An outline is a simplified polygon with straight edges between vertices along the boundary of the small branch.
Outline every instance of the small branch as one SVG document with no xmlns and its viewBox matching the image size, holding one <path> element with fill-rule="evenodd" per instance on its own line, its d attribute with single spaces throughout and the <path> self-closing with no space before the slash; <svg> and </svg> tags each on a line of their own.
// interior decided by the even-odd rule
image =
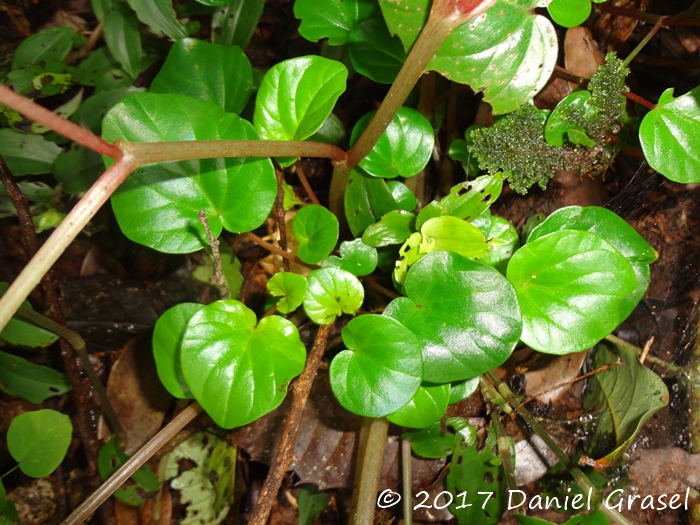
<svg viewBox="0 0 700 525">
<path fill-rule="evenodd" d="M 372 418 L 364 417 L 359 442 L 349 525 L 365 525 L 374 523 L 374 515 L 377 502 L 377 495 L 389 424 L 387 418 Z"/>
<path fill-rule="evenodd" d="M 297 256 L 265 241 L 251 232 L 243 233 L 241 235 L 247 238 L 260 246 L 273 253 L 298 264 L 313 269 L 318 269 L 318 265 L 312 265 L 303 261 Z"/>
<path fill-rule="evenodd" d="M 121 150 L 116 146 L 106 142 L 91 132 L 59 116 L 29 99 L 18 94 L 0 83 L 0 103 L 16 111 L 26 117 L 42 124 L 54 131 L 98 153 L 116 159 L 120 158 L 122 154 Z"/>
<path fill-rule="evenodd" d="M 401 439 L 402 481 L 404 525 L 412 525 L 413 498 L 412 491 L 412 463 L 411 442 L 405 439 Z"/>
<path fill-rule="evenodd" d="M 204 209 L 200 209 L 198 216 L 198 220 L 203 226 L 207 235 L 212 252 L 212 255 L 214 267 L 214 278 L 222 299 L 230 299 L 230 294 L 223 272 L 219 248 L 220 243 L 218 239 L 214 238 Z"/>
<path fill-rule="evenodd" d="M 663 18 L 663 16 L 638 10 L 628 9 L 615 6 L 609 3 L 605 3 L 603 4 L 595 4 L 595 8 L 600 12 L 618 16 L 622 16 L 648 23 L 655 24 L 659 19 Z"/>
<path fill-rule="evenodd" d="M 257 503 L 248 525 L 265 525 L 267 521 L 277 494 L 282 483 L 285 474 L 294 457 L 294 447 L 302 417 L 317 370 L 327 346 L 329 337 L 333 329 L 333 324 L 326 324 L 319 327 L 312 349 L 308 357 L 302 374 L 291 388 L 293 399 L 282 436 L 269 472 L 262 489 Z"/>
<path fill-rule="evenodd" d="M 512 439 L 505 432 L 500 420 L 499 412 L 495 411 L 490 414 L 497 437 L 498 454 L 501 459 L 507 486 L 509 491 L 513 492 L 518 490 L 517 482 L 514 475 L 515 469 L 514 458 L 511 453 Z M 524 507 L 521 505 L 515 508 L 515 514 L 524 514 Z"/>
<path fill-rule="evenodd" d="M 627 57 L 623 62 L 623 66 L 627 67 L 634 58 L 646 45 L 653 37 L 666 23 L 669 17 L 665 17 L 658 18 L 658 20 L 649 32 L 640 42 L 637 46 Z"/>
<path fill-rule="evenodd" d="M 66 64 L 71 64 L 88 56 L 101 37 L 103 32 L 103 23 L 99 22 L 83 46 L 79 49 L 69 54 L 63 62 Z"/>
<path fill-rule="evenodd" d="M 275 209 L 279 235 L 279 245 L 282 250 L 287 251 L 288 245 L 287 241 L 286 222 L 286 216 L 284 208 L 284 189 L 283 185 L 284 181 L 284 175 L 281 169 L 277 166 L 275 166 L 275 170 L 277 181 L 277 193 L 275 203 Z M 283 267 L 286 272 L 290 271 L 290 267 L 289 260 L 283 257 L 282 261 Z"/>
<path fill-rule="evenodd" d="M 681 367 L 655 356 L 647 355 L 645 361 L 664 368 L 669 374 L 674 375 L 684 371 L 686 367 Z M 605 339 L 616 345 L 624 347 L 635 352 L 641 358 L 643 354 L 643 350 L 636 346 L 612 334 L 605 337 Z"/>
<path fill-rule="evenodd" d="M 368 284 L 373 288 L 382 294 L 391 299 L 397 298 L 402 296 L 401 295 L 391 291 L 379 284 L 374 277 L 368 276 L 364 276 L 360 278 Z"/>
<path fill-rule="evenodd" d="M 202 411 L 202 407 L 197 402 L 193 402 L 187 407 L 133 456 L 102 485 L 99 490 L 95 492 L 82 503 L 61 525 L 78 525 L 84 523 L 106 499 L 130 477 L 173 437 Z"/>
<path fill-rule="evenodd" d="M 320 206 L 321 204 L 310 185 L 301 165 L 301 161 L 299 159 L 295 164 L 296 171 L 299 178 L 306 192 L 312 203 Z"/>
<path fill-rule="evenodd" d="M 657 105 L 643 98 L 642 97 L 631 92 L 627 92 L 622 95 L 635 102 L 639 103 L 639 104 L 652 110 L 656 108 Z"/>
<path fill-rule="evenodd" d="M 581 87 L 586 85 L 589 81 L 588 79 L 581 77 L 575 75 L 560 66 L 555 66 L 553 76 L 573 83 Z"/>
</svg>

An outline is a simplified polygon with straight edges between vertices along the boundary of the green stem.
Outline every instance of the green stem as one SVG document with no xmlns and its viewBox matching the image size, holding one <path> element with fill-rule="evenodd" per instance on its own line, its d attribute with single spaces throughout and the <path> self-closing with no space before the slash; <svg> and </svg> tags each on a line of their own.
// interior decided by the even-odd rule
<svg viewBox="0 0 700 525">
<path fill-rule="evenodd" d="M 363 421 L 356 465 L 355 481 L 350 516 L 350 525 L 371 525 L 374 521 L 377 494 L 389 424 L 387 418 L 363 418 Z"/>
<path fill-rule="evenodd" d="M 646 36 L 642 40 L 638 45 L 623 62 L 623 66 L 627 67 L 634 58 L 646 45 L 660 29 L 664 26 L 666 21 L 667 21 L 668 17 L 662 17 L 658 19 L 658 20 Z"/>
<path fill-rule="evenodd" d="M 512 448 L 512 439 L 506 434 L 500 421 L 499 413 L 495 411 L 491 413 L 491 417 L 497 437 L 498 450 L 502 463 L 505 475 L 507 487 L 512 492 L 518 490 L 518 486 L 514 473 L 515 467 L 514 460 L 514 456 L 511 452 Z M 524 514 L 524 506 L 521 505 L 515 508 L 515 514 Z"/>
<path fill-rule="evenodd" d="M 412 525 L 413 498 L 412 495 L 412 463 L 411 442 L 405 439 L 401 439 L 402 472 L 403 500 L 404 525 Z"/>
<path fill-rule="evenodd" d="M 344 200 L 346 187 L 349 179 L 350 169 L 346 164 L 337 164 L 334 168 L 331 180 L 329 199 L 329 209 L 338 218 L 340 231 L 339 238 L 350 238 L 351 234 L 345 214 Z"/>
</svg>

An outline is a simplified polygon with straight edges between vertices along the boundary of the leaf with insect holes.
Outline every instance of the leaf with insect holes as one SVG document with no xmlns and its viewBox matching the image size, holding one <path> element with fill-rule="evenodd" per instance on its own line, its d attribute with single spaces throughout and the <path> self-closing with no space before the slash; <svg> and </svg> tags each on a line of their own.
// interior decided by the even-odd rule
<svg viewBox="0 0 700 525">
<path fill-rule="evenodd" d="M 263 223 L 273 206 L 277 192 L 277 182 L 271 161 L 266 158 L 229 158 L 225 159 L 207 159 L 153 164 L 137 168 L 112 196 L 112 205 L 118 221 L 127 238 L 166 253 L 189 253 L 210 245 L 198 218 L 200 208 L 205 210 L 213 235 L 217 238 L 223 228 L 233 232 L 249 232 Z M 259 140 L 258 135 L 249 123 L 211 102 L 176 94 L 139 93 L 128 96 L 110 110 L 103 123 L 103 137 L 110 142 L 119 139 L 135 142 L 154 142 L 188 140 Z M 133 126 L 132 122 L 141 122 L 140 126 Z"/>
<path fill-rule="evenodd" d="M 306 356 L 306 351 L 295 325 L 277 315 L 264 318 L 256 325 L 256 314 L 238 301 L 224 300 L 210 304 L 195 314 L 187 324 L 181 346 L 181 362 L 183 374 L 192 394 L 217 424 L 224 428 L 238 427 L 253 421 L 277 407 L 286 396 L 288 383 L 302 372 Z"/>
<path fill-rule="evenodd" d="M 64 375 L 48 367 L 35 364 L 21 357 L 0 351 L 0 389 L 11 395 L 21 397 L 35 404 L 39 404 L 50 397 L 60 395 L 71 390 L 71 384 Z"/>
<path fill-rule="evenodd" d="M 330 369 L 331 386 L 341 405 L 352 412 L 367 417 L 382 417 L 394 411 L 410 401 L 420 386 L 422 369 L 420 345 L 413 333 L 400 323 L 393 319 L 375 314 L 366 314 L 353 319 L 343 328 L 342 335 L 343 341 L 348 348 L 334 357 Z"/>
<path fill-rule="evenodd" d="M 303 302 L 305 311 L 310 319 L 317 324 L 331 324 L 341 313 L 354 314 L 360 307 L 364 299 L 364 290 L 359 280 L 352 274 L 339 268 L 321 268 L 310 273 L 308 277 L 308 288 Z"/>
<path fill-rule="evenodd" d="M 70 52 L 74 45 L 75 39 L 78 35 L 71 27 L 51 27 L 42 30 L 23 40 L 16 49 L 12 61 L 11 69 L 17 69 L 23 66 L 40 63 L 42 61 L 54 61 L 59 62 L 63 61 Z"/>
<path fill-rule="evenodd" d="M 339 234 L 339 223 L 335 215 L 325 208 L 317 205 L 309 205 L 300 209 L 296 214 L 293 220 L 293 233 L 298 242 L 297 254 L 302 261 L 311 264 L 317 264 L 327 257 L 335 247 Z"/>
<path fill-rule="evenodd" d="M 7 432 L 7 444 L 8 450 L 13 459 L 18 462 L 20 470 L 29 477 L 39 478 L 48 476 L 60 465 L 66 454 L 71 441 L 73 428 L 69 417 L 55 410 L 46 409 L 36 411 L 26 412 L 14 418 Z"/>
</svg>

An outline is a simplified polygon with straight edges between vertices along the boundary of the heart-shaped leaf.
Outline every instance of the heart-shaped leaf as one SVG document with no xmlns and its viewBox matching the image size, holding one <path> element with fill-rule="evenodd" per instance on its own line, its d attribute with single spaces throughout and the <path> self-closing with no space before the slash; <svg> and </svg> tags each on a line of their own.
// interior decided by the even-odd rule
<svg viewBox="0 0 700 525">
<path fill-rule="evenodd" d="M 339 96 L 345 91 L 348 70 L 342 63 L 317 56 L 306 56 L 284 61 L 272 67 L 264 77 L 256 98 L 254 124 L 261 138 L 269 140 L 303 140 L 309 137 L 319 129 L 330 115 Z"/>
<path fill-rule="evenodd" d="M 372 17 L 357 23 L 348 36 L 348 50 L 353 66 L 356 71 L 378 83 L 391 84 L 395 79 L 407 57 L 399 39 L 391 37 L 383 17 Z"/>
<path fill-rule="evenodd" d="M 194 315 L 187 325 L 182 343 L 181 358 L 183 375 L 195 398 L 219 426 L 226 428 L 241 426 L 257 419 L 278 406 L 285 397 L 289 382 L 302 372 L 306 356 L 305 348 L 294 324 L 278 316 L 265 317 L 256 327 L 256 315 L 239 301 L 227 300 L 210 304 Z"/>
<path fill-rule="evenodd" d="M 371 314 L 366 314 L 353 319 L 343 328 L 342 335 L 343 341 L 348 349 L 341 352 L 333 359 L 330 369 L 330 379 L 332 388 L 341 405 L 352 412 L 367 417 L 383 417 L 409 402 L 421 385 L 422 362 L 419 343 L 413 333 L 400 323 L 388 317 Z"/>
<path fill-rule="evenodd" d="M 446 412 L 450 395 L 450 383 L 441 385 L 421 386 L 408 403 L 387 416 L 387 419 L 394 424 L 410 428 L 424 428 L 429 426 L 442 418 Z"/>
<path fill-rule="evenodd" d="M 564 27 L 570 28 L 583 24 L 591 13 L 591 0 L 551 0 L 547 9 L 554 22 Z"/>
<path fill-rule="evenodd" d="M 352 274 L 339 268 L 321 268 L 310 273 L 308 277 L 308 288 L 303 302 L 305 311 L 310 319 L 318 324 L 331 324 L 341 313 L 354 314 L 360 307 L 364 299 L 364 289 L 358 279 Z"/>
<path fill-rule="evenodd" d="M 293 220 L 293 233 L 299 244 L 297 251 L 298 257 L 308 264 L 317 264 L 328 256 L 335 247 L 339 234 L 339 224 L 335 215 L 325 208 L 317 205 L 308 205 L 299 210 Z"/>
<path fill-rule="evenodd" d="M 300 275 L 288 272 L 279 272 L 268 281 L 267 288 L 273 296 L 281 297 L 277 303 L 277 311 L 284 314 L 290 313 L 301 305 L 306 294 L 308 284 L 306 278 Z"/>
<path fill-rule="evenodd" d="M 423 169 L 432 155 L 435 139 L 432 127 L 426 118 L 417 111 L 403 106 L 398 111 L 385 131 L 365 158 L 360 161 L 359 166 L 367 173 L 373 176 L 382 178 L 409 177 L 415 175 Z M 351 137 L 351 146 L 355 143 L 367 127 L 376 112 L 370 112 L 362 117 L 354 127 Z"/>
<path fill-rule="evenodd" d="M 620 321 L 625 320 L 643 297 L 649 285 L 650 274 L 649 265 L 658 259 L 658 253 L 625 221 L 613 212 L 604 208 L 592 206 L 588 207 L 570 206 L 558 210 L 552 214 L 529 235 L 528 242 L 533 241 L 555 231 L 567 229 L 586 231 L 597 234 L 617 249 L 627 260 L 634 270 L 637 281 L 637 288 L 622 300 L 620 304 Z"/>
<path fill-rule="evenodd" d="M 522 326 L 519 306 L 514 289 L 499 272 L 491 267 L 451 252 L 433 252 L 422 258 L 411 267 L 405 282 L 406 297 L 394 299 L 387 307 L 384 314 L 396 319 L 414 332 L 423 346 L 424 380 L 439 383 L 462 380 L 475 377 L 502 364 L 510 355 L 521 334 Z"/>
<path fill-rule="evenodd" d="M 651 167 L 671 180 L 680 183 L 689 183 L 700 182 L 700 145 L 696 139 L 700 134 L 700 86 L 680 97 L 673 99 L 673 88 L 667 89 L 659 99 L 658 105 L 645 116 L 640 127 L 640 141 L 646 159 Z"/>
<path fill-rule="evenodd" d="M 542 352 L 561 355 L 580 351 L 591 347 L 615 329 L 621 321 L 620 302 L 637 287 L 637 280 L 631 265 L 619 251 L 601 237 L 587 231 L 561 230 L 528 243 L 515 253 L 508 266 L 507 277 L 516 289 L 523 316 L 523 328 L 522 339 L 528 346 Z"/>
<path fill-rule="evenodd" d="M 275 201 L 278 186 L 270 159 L 228 158 L 224 159 L 207 159 L 147 165 L 134 171 L 112 197 L 113 210 L 124 233 L 132 240 L 166 253 L 189 253 L 209 245 L 208 240 L 198 219 L 199 209 L 205 209 L 213 235 L 217 238 L 223 227 L 232 232 L 250 231 L 261 225 L 267 217 Z M 110 110 L 103 123 L 103 137 L 110 142 L 119 139 L 135 142 L 151 142 L 189 140 L 217 140 L 222 139 L 255 140 L 260 139 L 250 124 L 213 103 L 183 95 L 139 93 L 127 97 Z M 141 122 L 140 126 L 133 126 L 132 122 Z"/>
<path fill-rule="evenodd" d="M 305 0 L 297 0 L 294 4 L 294 16 L 301 21 L 298 32 L 306 39 L 316 43 L 323 38 L 328 38 L 329 45 L 334 46 L 342 45 L 347 43 L 349 33 L 359 22 L 377 15 L 379 10 L 375 1 L 368 0 Z"/>
<path fill-rule="evenodd" d="M 14 418 L 7 432 L 7 446 L 10 454 L 19 464 L 20 470 L 29 477 L 39 478 L 47 476 L 55 470 L 63 460 L 71 442 L 73 428 L 69 417 L 55 410 L 45 409 L 36 411 L 26 412 Z"/>
<path fill-rule="evenodd" d="M 181 303 L 164 312 L 156 323 L 153 335 L 153 351 L 159 378 L 167 390 L 175 397 L 183 399 L 193 397 L 182 372 L 181 359 L 181 351 L 184 334 L 188 323 L 193 316 L 204 308 L 204 305 L 193 303 Z"/>
<path fill-rule="evenodd" d="M 376 248 L 396 244 L 401 244 L 413 233 L 416 216 L 414 214 L 401 210 L 395 210 L 384 215 L 380 221 L 372 225 L 366 229 L 362 237 L 362 241 L 366 244 Z"/>
<path fill-rule="evenodd" d="M 225 46 L 214 44 L 191 38 L 178 40 L 170 51 L 162 68 L 151 84 L 150 91 L 154 93 L 175 93 L 203 99 L 220 105 L 225 111 L 239 114 L 245 107 L 252 90 L 252 65 L 239 46 Z"/>
<path fill-rule="evenodd" d="M 362 276 L 371 274 L 377 266 L 378 260 L 377 249 L 364 243 L 360 238 L 353 241 L 345 241 L 341 243 L 339 251 L 342 258 L 331 256 L 323 262 L 323 267 L 337 267 L 349 272 L 356 276 Z"/>
<path fill-rule="evenodd" d="M 360 237 L 367 228 L 382 218 L 386 214 L 399 208 L 384 180 L 369 176 L 359 169 L 351 169 L 348 181 L 345 191 L 344 202 L 345 215 L 351 231 L 355 237 Z"/>
</svg>

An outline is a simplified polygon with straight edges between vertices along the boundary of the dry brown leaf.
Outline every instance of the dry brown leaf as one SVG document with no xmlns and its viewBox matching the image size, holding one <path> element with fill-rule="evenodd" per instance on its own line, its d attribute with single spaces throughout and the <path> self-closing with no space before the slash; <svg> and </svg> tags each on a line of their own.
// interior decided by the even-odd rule
<svg viewBox="0 0 700 525">
<path fill-rule="evenodd" d="M 524 374 L 526 381 L 526 396 L 535 396 L 538 401 L 545 404 L 555 401 L 572 386 L 571 380 L 577 377 L 585 359 L 587 351 L 561 356 L 542 356 L 536 363 L 536 368 L 530 369 Z"/>
<path fill-rule="evenodd" d="M 19 517 L 23 525 L 50 525 L 57 524 L 62 520 L 58 513 L 59 506 L 58 497 L 51 482 L 51 478 L 47 478 L 33 479 L 30 483 L 16 488 L 8 494 L 8 498 L 14 502 Z"/>
<path fill-rule="evenodd" d="M 605 56 L 596 43 L 590 30 L 582 26 L 578 26 L 567 30 L 564 43 L 565 64 L 566 70 L 578 77 L 589 78 L 597 71 L 598 66 L 605 62 Z"/>
</svg>

